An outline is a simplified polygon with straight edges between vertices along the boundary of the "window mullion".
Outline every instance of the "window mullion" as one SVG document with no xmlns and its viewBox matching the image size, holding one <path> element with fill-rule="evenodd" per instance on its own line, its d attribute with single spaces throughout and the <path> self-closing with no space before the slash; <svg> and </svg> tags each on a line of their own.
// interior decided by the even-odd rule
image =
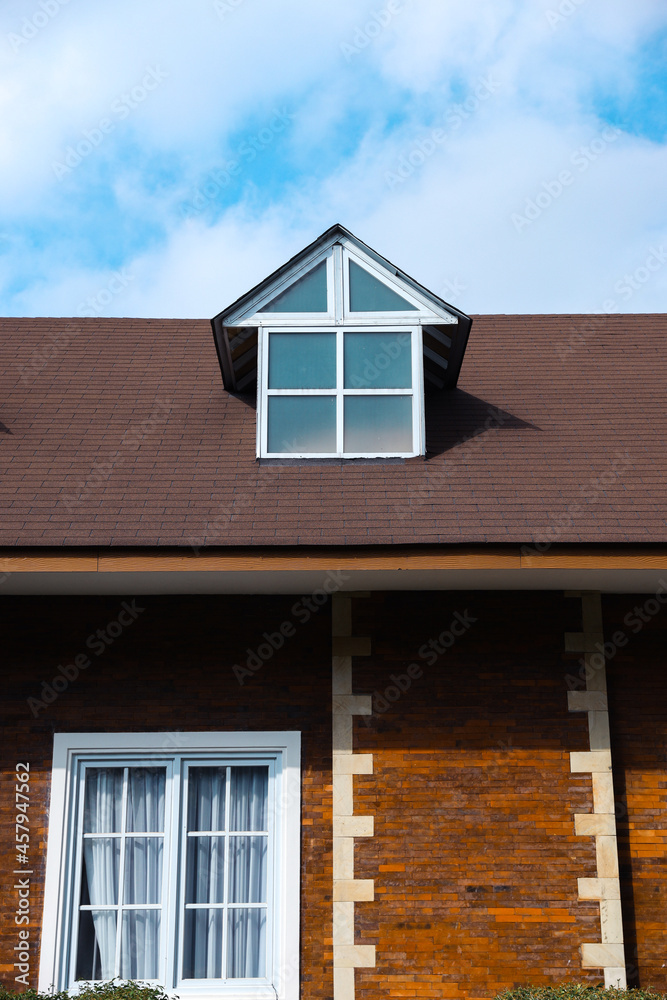
<svg viewBox="0 0 667 1000">
<path fill-rule="evenodd" d="M 336 384 L 336 394 L 337 398 L 336 407 L 337 432 L 336 436 L 337 444 L 337 454 L 342 456 L 344 452 L 344 395 L 343 391 L 344 383 L 344 327 L 339 327 L 337 331 L 337 361 Z"/>
<path fill-rule="evenodd" d="M 227 766 L 226 771 L 225 794 L 225 809 L 224 858 L 223 881 L 223 905 L 222 909 L 223 915 L 222 964 L 222 979 L 227 980 L 227 963 L 229 912 L 229 832 L 231 824 L 231 766 Z"/>
<path fill-rule="evenodd" d="M 127 799 L 129 792 L 129 767 L 124 767 L 121 815 L 121 847 L 119 865 L 118 892 L 116 912 L 117 916 L 117 933 L 115 963 L 114 968 L 116 977 L 120 975 L 120 962 L 122 938 L 122 922 L 123 912 L 122 903 L 124 899 L 124 881 L 125 859 L 127 839 L 125 835 L 127 823 Z"/>
</svg>

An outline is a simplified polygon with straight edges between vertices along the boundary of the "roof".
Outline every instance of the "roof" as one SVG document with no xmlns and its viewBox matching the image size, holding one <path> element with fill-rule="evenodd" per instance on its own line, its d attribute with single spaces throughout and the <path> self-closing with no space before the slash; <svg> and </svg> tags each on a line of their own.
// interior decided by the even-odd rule
<svg viewBox="0 0 667 1000">
<path fill-rule="evenodd" d="M 0 321 L 0 546 L 167 546 L 443 544 L 525 542 L 664 542 L 667 538 L 664 379 L 667 316 L 476 316 L 457 389 L 427 397 L 427 459 L 258 463 L 255 458 L 255 409 L 250 397 L 232 396 L 223 389 L 208 321 L 121 319 L 7 319 Z"/>
</svg>

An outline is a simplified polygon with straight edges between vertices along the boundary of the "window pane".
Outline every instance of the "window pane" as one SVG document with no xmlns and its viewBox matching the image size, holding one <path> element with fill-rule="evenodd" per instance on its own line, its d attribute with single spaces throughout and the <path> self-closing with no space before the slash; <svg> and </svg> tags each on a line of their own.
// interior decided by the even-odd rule
<svg viewBox="0 0 667 1000">
<path fill-rule="evenodd" d="M 344 338 L 344 388 L 412 388 L 411 333 L 345 333 Z"/>
<path fill-rule="evenodd" d="M 228 961 L 227 978 L 260 978 L 266 975 L 265 967 L 266 937 L 266 910 L 262 908 L 247 909 L 243 908 L 229 910 L 227 957 Z"/>
<path fill-rule="evenodd" d="M 222 903 L 224 899 L 224 837 L 188 837 L 187 853 L 185 903 Z"/>
<path fill-rule="evenodd" d="M 84 839 L 84 850 L 81 892 L 81 903 L 96 906 L 117 904 L 121 838 L 112 838 L 94 837 Z"/>
<path fill-rule="evenodd" d="M 127 830 L 135 832 L 151 832 L 164 831 L 164 804 L 166 772 L 164 768 L 130 768 L 128 779 L 128 797 Z"/>
<path fill-rule="evenodd" d="M 86 775 L 84 801 L 84 832 L 97 833 L 119 832 L 121 827 L 123 782 L 123 768 L 86 768 Z"/>
<path fill-rule="evenodd" d="M 294 397 L 288 396 L 268 397 L 268 453 L 332 454 L 336 452 L 336 399 L 332 396 Z"/>
<path fill-rule="evenodd" d="M 392 453 L 409 452 L 413 451 L 412 428 L 412 396 L 390 396 L 374 395 L 372 396 L 349 396 L 345 398 L 344 421 L 344 431 L 345 451 L 349 453 Z"/>
<path fill-rule="evenodd" d="M 261 312 L 278 312 L 282 313 L 297 312 L 327 312 L 327 266 L 325 260 L 268 303 L 262 308 Z"/>
<path fill-rule="evenodd" d="M 335 388 L 336 382 L 336 334 L 302 333 L 271 333 L 269 339 L 269 367 L 268 388 L 273 389 L 283 389 L 298 388 L 302 389 Z"/>
<path fill-rule="evenodd" d="M 120 978 L 136 980 L 157 979 L 159 974 L 160 910 L 128 910 L 122 914 Z"/>
<path fill-rule="evenodd" d="M 387 311 L 417 311 L 416 307 L 350 259 L 349 266 L 350 312 Z"/>
<path fill-rule="evenodd" d="M 229 901 L 233 903 L 263 903 L 267 901 L 267 870 L 268 836 L 256 837 L 237 836 L 230 838 L 230 870 Z"/>
<path fill-rule="evenodd" d="M 109 980 L 115 977 L 116 924 L 116 910 L 88 911 L 80 912 L 77 951 L 76 980 Z"/>
<path fill-rule="evenodd" d="M 162 894 L 163 838 L 153 837 L 148 838 L 139 837 L 126 839 L 124 894 L 123 902 L 127 904 L 157 904 L 161 902 Z"/>
<path fill-rule="evenodd" d="M 230 829 L 236 831 L 267 831 L 268 777 L 268 767 L 232 767 L 231 772 L 231 818 Z"/>
<path fill-rule="evenodd" d="M 201 831 L 221 831 L 225 829 L 225 802 L 226 768 L 222 767 L 190 767 L 188 773 L 188 830 Z"/>
<path fill-rule="evenodd" d="M 197 909 L 185 911 L 184 940 L 183 979 L 218 979 L 222 977 L 222 934 L 224 909 Z"/>
</svg>

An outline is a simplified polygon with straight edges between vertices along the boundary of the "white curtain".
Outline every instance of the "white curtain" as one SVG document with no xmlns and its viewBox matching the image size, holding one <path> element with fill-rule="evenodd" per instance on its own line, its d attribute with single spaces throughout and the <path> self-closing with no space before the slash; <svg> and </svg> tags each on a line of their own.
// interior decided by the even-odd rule
<svg viewBox="0 0 667 1000">
<path fill-rule="evenodd" d="M 265 976 L 268 836 L 234 835 L 234 832 L 267 831 L 268 767 L 232 767 L 230 778 L 230 813 L 228 827 L 224 815 L 226 768 L 197 767 L 189 771 L 188 829 L 192 835 L 188 837 L 186 878 L 186 902 L 198 906 L 186 910 L 184 968 L 184 978 L 256 978 Z M 224 840 L 228 838 L 228 898 L 224 899 Z M 227 963 L 223 972 L 223 919 L 227 919 Z M 224 904 L 254 903 L 263 905 L 252 907 L 231 906 L 223 908 Z M 209 834 L 227 832 L 227 837 Z M 208 908 L 206 904 L 220 904 L 215 908 Z"/>
<path fill-rule="evenodd" d="M 91 904 L 96 946 L 99 953 L 99 968 L 95 967 L 93 975 L 105 980 L 120 974 L 123 978 L 154 979 L 158 976 L 160 909 L 128 909 L 122 913 L 120 971 L 115 966 L 118 906 L 121 902 L 127 905 L 160 904 L 162 893 L 163 836 L 129 837 L 105 837 L 98 834 L 121 833 L 123 769 L 89 769 L 86 778 L 84 817 L 84 832 L 97 835 L 84 838 L 84 860 L 88 897 Z M 165 770 L 130 768 L 128 772 L 126 831 L 140 833 L 164 832 Z M 122 900 L 119 893 L 120 856 L 124 845 L 125 852 Z M 98 965 L 92 955 L 88 963 L 79 955 L 79 967 Z M 94 909 L 106 905 L 115 909 Z"/>
</svg>

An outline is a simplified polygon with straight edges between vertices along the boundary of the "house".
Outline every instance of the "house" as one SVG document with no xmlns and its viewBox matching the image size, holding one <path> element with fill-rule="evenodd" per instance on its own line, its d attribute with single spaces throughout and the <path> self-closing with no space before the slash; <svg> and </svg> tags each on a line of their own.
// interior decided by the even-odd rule
<svg viewBox="0 0 667 1000">
<path fill-rule="evenodd" d="M 117 976 L 159 982 L 179 996 L 292 1000 L 489 997 L 515 983 L 581 980 L 667 989 L 665 965 L 667 700 L 664 672 L 667 590 L 664 369 L 667 316 L 478 316 L 472 321 L 337 225 L 212 321 L 203 321 L 114 319 L 7 319 L 2 322 L 0 627 L 3 661 L 2 981 L 11 988 L 65 986 Z"/>
</svg>

